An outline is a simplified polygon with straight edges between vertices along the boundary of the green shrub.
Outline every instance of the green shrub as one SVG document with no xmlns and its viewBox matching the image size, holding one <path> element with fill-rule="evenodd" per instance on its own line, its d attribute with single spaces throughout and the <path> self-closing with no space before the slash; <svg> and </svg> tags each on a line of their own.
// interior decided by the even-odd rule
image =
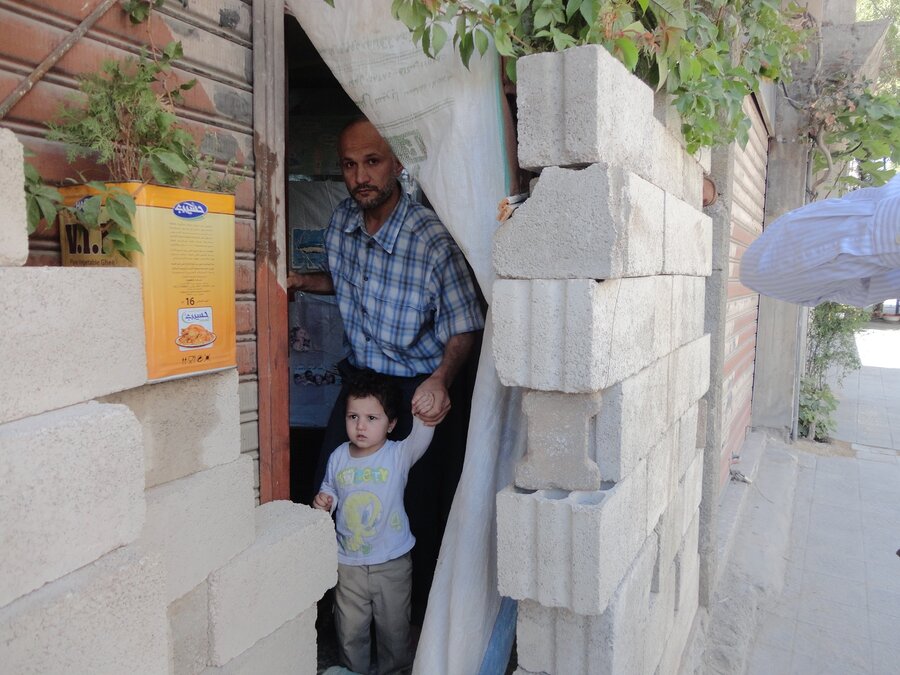
<svg viewBox="0 0 900 675">
<path fill-rule="evenodd" d="M 834 430 L 836 426 L 833 414 L 837 407 L 837 400 L 827 383 L 820 388 L 813 384 L 807 376 L 801 379 L 801 386 L 799 408 L 799 430 L 801 435 L 817 441 L 827 441 L 829 436 Z"/>
</svg>

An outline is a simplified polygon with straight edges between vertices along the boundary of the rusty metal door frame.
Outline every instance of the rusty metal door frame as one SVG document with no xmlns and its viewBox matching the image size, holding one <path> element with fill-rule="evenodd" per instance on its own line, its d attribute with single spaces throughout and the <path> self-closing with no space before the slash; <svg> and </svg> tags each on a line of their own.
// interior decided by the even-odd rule
<svg viewBox="0 0 900 675">
<path fill-rule="evenodd" d="M 256 274 L 257 362 L 259 397 L 259 471 L 261 503 L 290 498 L 289 358 L 287 332 L 286 254 L 285 250 L 286 232 L 285 179 L 284 163 L 286 122 L 285 117 L 284 6 L 280 0 L 258 0 L 252 4 L 253 36 L 253 92 L 256 213 Z"/>
</svg>

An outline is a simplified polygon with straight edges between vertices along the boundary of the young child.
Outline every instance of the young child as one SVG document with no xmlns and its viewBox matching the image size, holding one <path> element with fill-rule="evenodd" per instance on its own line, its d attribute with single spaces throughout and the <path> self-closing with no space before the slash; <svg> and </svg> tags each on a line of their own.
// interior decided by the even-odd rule
<svg viewBox="0 0 900 675">
<path fill-rule="evenodd" d="M 410 467 L 426 452 L 435 431 L 415 416 L 410 436 L 400 442 L 386 439 L 396 424 L 401 398 L 400 391 L 385 378 L 374 373 L 366 373 L 349 384 L 346 415 L 346 429 L 350 441 L 342 444 L 330 456 L 321 488 L 313 503 L 316 508 L 336 512 L 339 566 L 335 600 L 335 621 L 341 659 L 348 668 L 364 675 L 370 672 L 370 623 L 374 620 L 379 674 L 398 673 L 409 667 L 411 569 L 410 552 L 415 542 L 403 504 L 404 492 Z M 413 405 L 413 413 L 429 410 L 431 404 L 418 395 Z"/>
</svg>

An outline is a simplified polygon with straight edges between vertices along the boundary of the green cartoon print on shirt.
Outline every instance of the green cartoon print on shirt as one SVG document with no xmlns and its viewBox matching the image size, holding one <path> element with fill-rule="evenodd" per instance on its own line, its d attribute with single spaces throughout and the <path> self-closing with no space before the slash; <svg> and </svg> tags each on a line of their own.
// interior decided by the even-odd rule
<svg viewBox="0 0 900 675">
<path fill-rule="evenodd" d="M 346 551 L 367 555 L 371 550 L 371 546 L 365 540 L 375 535 L 376 531 L 375 527 L 381 514 L 382 506 L 380 501 L 375 494 L 365 491 L 357 491 L 347 497 L 343 505 L 344 519 L 347 529 L 352 533 L 351 537 L 344 536 L 343 546 Z"/>
</svg>

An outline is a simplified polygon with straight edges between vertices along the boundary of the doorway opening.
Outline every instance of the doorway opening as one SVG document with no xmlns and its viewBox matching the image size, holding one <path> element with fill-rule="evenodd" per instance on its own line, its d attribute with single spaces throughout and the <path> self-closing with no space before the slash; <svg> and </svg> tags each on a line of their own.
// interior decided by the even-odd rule
<svg viewBox="0 0 900 675">
<path fill-rule="evenodd" d="M 286 240 L 284 244 L 288 272 L 298 274 L 319 272 L 325 269 L 324 234 L 336 206 L 348 196 L 338 160 L 338 138 L 345 125 L 360 115 L 359 109 L 347 96 L 293 16 L 284 17 L 285 72 L 286 76 L 285 109 Z M 334 296 L 299 292 L 288 298 L 288 372 L 290 433 L 291 499 L 309 505 L 320 487 L 316 483 L 321 447 L 332 408 L 341 390 L 341 375 L 337 365 L 349 352 Z M 429 585 L 443 530 L 461 471 L 481 334 L 466 365 L 458 372 L 451 395 L 453 414 L 442 423 L 455 438 L 461 452 L 449 464 L 442 461 L 441 490 L 429 489 L 446 495 L 438 506 L 433 531 L 416 533 L 417 541 L 430 540 L 425 550 L 435 550 L 427 576 Z M 317 624 L 320 668 L 337 664 L 337 649 L 331 612 L 332 601 L 327 596 L 320 604 Z M 413 634 L 421 623 L 428 587 L 417 607 L 417 592 L 425 585 L 413 581 Z M 407 173 L 400 177 L 401 188 L 414 200 L 428 204 L 425 196 Z M 413 552 L 414 578 L 418 570 Z M 409 481 L 414 482 L 414 466 Z"/>
</svg>

